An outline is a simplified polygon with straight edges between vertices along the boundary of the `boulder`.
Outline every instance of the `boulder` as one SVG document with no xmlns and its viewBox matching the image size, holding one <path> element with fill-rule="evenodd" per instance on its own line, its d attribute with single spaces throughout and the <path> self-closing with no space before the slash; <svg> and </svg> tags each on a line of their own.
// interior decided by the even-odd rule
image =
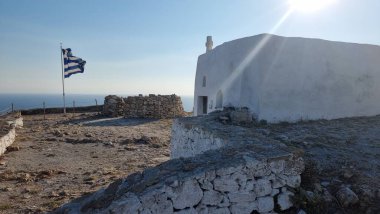
<svg viewBox="0 0 380 214">
<path fill-rule="evenodd" d="M 336 194 L 336 196 L 340 203 L 343 207 L 348 207 L 352 205 L 357 204 L 359 201 L 359 199 L 355 192 L 353 192 L 350 188 L 346 187 L 343 187 L 339 189 L 339 190 Z"/>
</svg>

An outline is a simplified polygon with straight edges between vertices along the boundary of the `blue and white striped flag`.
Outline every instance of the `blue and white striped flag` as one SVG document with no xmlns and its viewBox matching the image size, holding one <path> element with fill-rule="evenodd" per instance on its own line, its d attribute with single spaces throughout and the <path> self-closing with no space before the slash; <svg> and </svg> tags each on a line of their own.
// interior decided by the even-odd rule
<svg viewBox="0 0 380 214">
<path fill-rule="evenodd" d="M 83 73 L 84 71 L 84 67 L 86 63 L 86 61 L 85 61 L 80 58 L 73 56 L 70 48 L 66 48 L 68 49 L 62 49 L 63 56 L 64 62 L 64 77 L 67 78 L 71 76 L 73 74 L 79 73 Z"/>
</svg>

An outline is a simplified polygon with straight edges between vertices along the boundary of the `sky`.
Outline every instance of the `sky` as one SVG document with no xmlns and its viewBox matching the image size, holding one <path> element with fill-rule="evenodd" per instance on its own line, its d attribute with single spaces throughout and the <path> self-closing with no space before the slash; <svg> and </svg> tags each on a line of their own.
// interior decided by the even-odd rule
<svg viewBox="0 0 380 214">
<path fill-rule="evenodd" d="M 196 66 L 198 56 L 204 53 L 206 36 L 213 35 L 214 47 L 231 40 L 263 33 L 273 33 L 278 35 L 327 39 L 328 40 L 380 45 L 380 0 L 335 0 L 335 3 L 315 11 L 292 10 L 287 0 L 122 0 L 61 0 L 0 0 L 0 93 L 44 93 L 55 94 L 62 93 L 60 41 L 64 48 L 71 48 L 73 55 L 80 57 L 87 61 L 85 73 L 73 75 L 65 80 L 66 94 L 166 94 L 193 95 Z"/>
</svg>

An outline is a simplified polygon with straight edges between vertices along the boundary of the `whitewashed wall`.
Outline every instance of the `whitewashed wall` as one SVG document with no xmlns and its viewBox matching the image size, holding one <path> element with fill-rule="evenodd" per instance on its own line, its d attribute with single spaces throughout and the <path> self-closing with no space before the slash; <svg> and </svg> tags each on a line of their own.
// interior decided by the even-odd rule
<svg viewBox="0 0 380 214">
<path fill-rule="evenodd" d="M 195 109 L 194 114 L 198 116 L 197 107 L 197 96 L 209 96 L 209 103 L 212 99 L 215 107 L 216 92 L 221 88 L 223 92 L 223 106 L 230 105 L 240 107 L 248 107 L 260 118 L 271 122 L 286 121 L 295 121 L 301 119 L 330 119 L 355 116 L 368 116 L 380 114 L 380 46 L 326 41 L 317 39 L 289 38 L 264 34 L 232 41 L 219 46 L 213 50 L 199 57 L 195 82 Z M 205 74 L 207 78 L 207 87 L 202 87 L 202 79 Z M 247 62 L 246 66 L 240 66 L 245 58 Z M 261 41 L 266 41 L 264 45 L 260 47 Z M 216 109 L 208 109 L 208 113 Z M 252 55 L 246 59 L 251 53 L 257 53 Z"/>
</svg>

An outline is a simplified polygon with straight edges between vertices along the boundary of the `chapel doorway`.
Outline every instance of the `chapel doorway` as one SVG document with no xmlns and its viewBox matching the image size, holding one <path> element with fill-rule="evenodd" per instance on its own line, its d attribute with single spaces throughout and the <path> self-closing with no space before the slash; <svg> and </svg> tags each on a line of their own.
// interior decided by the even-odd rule
<svg viewBox="0 0 380 214">
<path fill-rule="evenodd" d="M 219 90 L 216 97 L 216 104 L 215 108 L 219 109 L 223 107 L 223 94 L 221 90 Z"/>
<path fill-rule="evenodd" d="M 197 113 L 198 115 L 207 114 L 207 110 L 208 98 L 207 96 L 199 96 L 198 99 L 198 109 Z"/>
</svg>

